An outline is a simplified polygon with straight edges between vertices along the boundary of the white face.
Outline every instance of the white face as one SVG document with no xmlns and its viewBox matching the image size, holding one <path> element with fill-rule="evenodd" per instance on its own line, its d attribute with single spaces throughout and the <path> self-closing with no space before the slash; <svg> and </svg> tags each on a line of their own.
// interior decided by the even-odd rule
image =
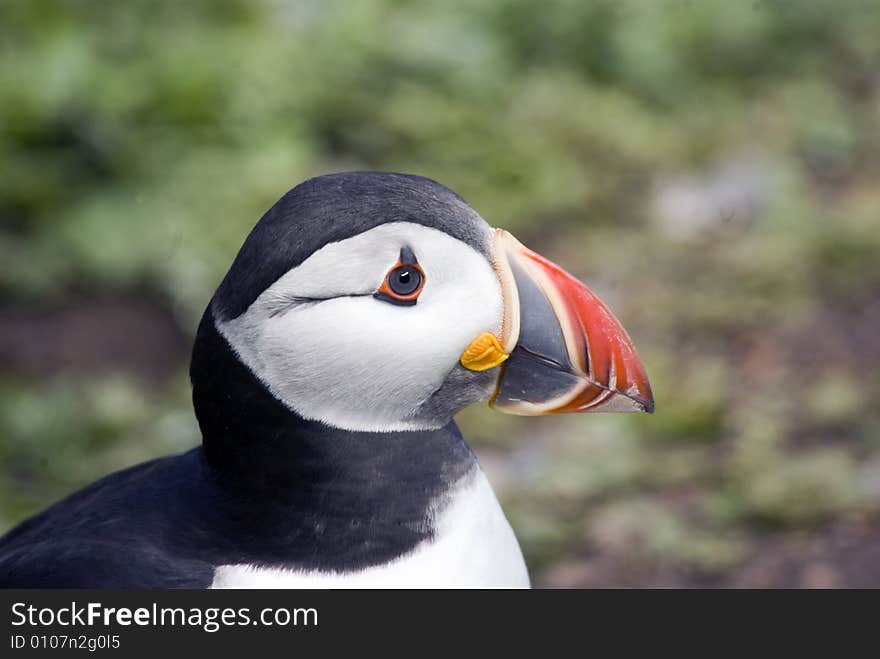
<svg viewBox="0 0 880 659">
<path fill-rule="evenodd" d="M 463 242 L 439 230 L 407 222 L 385 224 L 347 239 L 326 245 L 267 288 L 241 316 L 216 325 L 240 358 L 275 396 L 301 416 L 350 430 L 385 431 L 442 427 L 461 407 L 489 397 L 495 382 L 494 373 L 474 373 L 459 366 L 460 355 L 474 338 L 484 332 L 500 333 L 503 303 L 499 279 L 486 257 Z M 414 306 L 399 306 L 373 296 L 396 263 L 403 247 L 411 249 L 425 274 L 424 286 Z M 438 405 L 436 393 L 450 380 L 456 380 L 455 392 Z"/>
</svg>

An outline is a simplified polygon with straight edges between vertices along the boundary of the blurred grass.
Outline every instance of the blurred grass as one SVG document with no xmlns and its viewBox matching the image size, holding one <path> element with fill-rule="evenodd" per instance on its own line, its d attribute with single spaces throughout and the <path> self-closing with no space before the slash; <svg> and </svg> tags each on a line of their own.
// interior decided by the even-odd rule
<svg viewBox="0 0 880 659">
<path fill-rule="evenodd" d="M 880 585 L 880 567 L 852 574 L 853 557 L 880 554 L 880 7 L 862 0 L 724 2 L 720 0 L 497 2 L 334 1 L 104 2 L 8 0 L 0 6 L 0 357 L 0 527 L 5 528 L 65 493 L 113 469 L 193 445 L 199 437 L 190 411 L 184 361 L 160 377 L 129 363 L 108 371 L 76 357 L 120 339 L 104 321 L 74 340 L 57 314 L 72 305 L 87 312 L 93 300 L 155 299 L 189 335 L 249 228 L 284 191 L 307 176 L 343 169 L 367 168 L 414 172 L 435 178 L 462 194 L 490 223 L 510 229 L 589 283 L 613 308 L 633 335 L 651 377 L 659 410 L 651 417 L 592 416 L 533 420 L 468 409 L 460 420 L 502 494 L 538 583 L 562 585 L 713 584 L 815 584 L 815 562 L 831 564 L 832 583 Z M 769 552 L 781 556 L 770 574 L 759 571 Z M 61 348 L 69 358 L 64 367 L 45 366 Z"/>
</svg>

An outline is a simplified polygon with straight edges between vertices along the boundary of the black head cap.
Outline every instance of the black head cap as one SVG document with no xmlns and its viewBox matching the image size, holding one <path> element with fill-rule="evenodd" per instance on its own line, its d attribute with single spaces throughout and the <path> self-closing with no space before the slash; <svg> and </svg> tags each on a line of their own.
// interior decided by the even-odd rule
<svg viewBox="0 0 880 659">
<path fill-rule="evenodd" d="M 383 224 L 402 221 L 420 224 L 441 230 L 467 243 L 488 256 L 490 248 L 482 219 L 461 197 L 433 180 L 415 175 L 378 172 L 343 172 L 308 179 L 288 192 L 264 214 L 245 241 L 214 297 L 213 309 L 218 318 L 231 319 L 245 312 L 257 297 L 279 278 L 326 244 L 348 238 Z"/>
</svg>

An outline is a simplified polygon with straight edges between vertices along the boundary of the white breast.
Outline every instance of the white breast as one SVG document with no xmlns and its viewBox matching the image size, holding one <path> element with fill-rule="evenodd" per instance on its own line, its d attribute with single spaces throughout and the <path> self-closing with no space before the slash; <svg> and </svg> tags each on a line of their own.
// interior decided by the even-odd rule
<svg viewBox="0 0 880 659">
<path fill-rule="evenodd" d="M 449 588 L 504 587 L 529 588 L 529 579 L 520 548 L 511 528 L 483 472 L 477 468 L 454 493 L 449 502 L 441 511 L 435 527 L 435 538 L 418 546 L 412 551 L 389 564 L 349 573 L 333 573 L 264 568 L 247 565 L 223 565 L 216 569 L 211 588 Z"/>
</svg>

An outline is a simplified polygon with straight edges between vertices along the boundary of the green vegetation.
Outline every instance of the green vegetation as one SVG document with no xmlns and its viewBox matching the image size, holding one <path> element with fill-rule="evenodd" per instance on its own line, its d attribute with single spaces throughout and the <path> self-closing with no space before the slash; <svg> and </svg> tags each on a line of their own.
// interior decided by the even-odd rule
<svg viewBox="0 0 880 659">
<path fill-rule="evenodd" d="M 569 268 L 603 296 L 632 334 L 649 371 L 658 406 L 655 415 L 515 419 L 472 408 L 460 419 L 500 490 L 539 584 L 717 583 L 810 585 L 810 562 L 830 564 L 834 583 L 880 585 L 880 568 L 851 574 L 841 551 L 880 550 L 880 6 L 863 0 L 767 0 L 483 1 L 273 1 L 123 2 L 7 0 L 0 7 L 0 441 L 0 530 L 107 471 L 196 444 L 199 435 L 189 407 L 185 349 L 128 333 L 123 338 L 173 356 L 172 366 L 157 373 L 150 358 L 97 366 L 88 354 L 117 353 L 113 322 L 89 320 L 90 305 L 148 299 L 158 315 L 191 337 L 199 315 L 252 224 L 285 190 L 310 175 L 345 169 L 383 169 L 424 174 L 454 188 L 486 218 Z M 770 577 L 741 576 L 772 552 L 783 555 Z M 58 315 L 73 306 L 87 329 L 74 334 Z"/>
</svg>

